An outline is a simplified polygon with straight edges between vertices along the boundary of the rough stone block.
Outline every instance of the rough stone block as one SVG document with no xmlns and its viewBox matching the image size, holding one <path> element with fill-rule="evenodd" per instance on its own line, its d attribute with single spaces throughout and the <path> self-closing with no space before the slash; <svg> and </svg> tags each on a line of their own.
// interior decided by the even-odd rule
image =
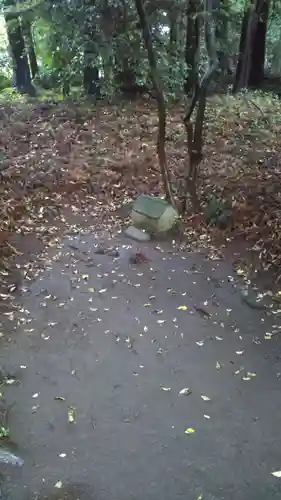
<svg viewBox="0 0 281 500">
<path fill-rule="evenodd" d="M 178 219 L 178 212 L 166 201 L 156 197 L 145 195 L 141 195 L 134 204 L 131 214 L 132 223 L 135 227 L 146 230 L 151 233 L 167 232 L 172 228 Z"/>
</svg>

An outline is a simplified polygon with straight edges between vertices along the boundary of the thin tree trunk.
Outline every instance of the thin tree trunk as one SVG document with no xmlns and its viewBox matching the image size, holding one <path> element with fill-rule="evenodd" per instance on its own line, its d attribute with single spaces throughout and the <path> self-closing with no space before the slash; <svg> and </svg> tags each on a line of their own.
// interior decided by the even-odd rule
<svg viewBox="0 0 281 500">
<path fill-rule="evenodd" d="M 96 98 L 100 98 L 100 83 L 99 72 L 97 62 L 97 58 L 98 54 L 97 47 L 98 46 L 96 33 L 95 18 L 95 14 L 94 10 L 95 6 L 95 0 L 89 0 L 86 2 L 88 10 L 88 15 L 85 23 L 84 32 L 85 39 L 84 42 L 84 66 L 83 83 L 85 94 L 89 96 L 95 96 Z"/>
<path fill-rule="evenodd" d="M 178 31 L 178 25 L 177 27 L 178 21 L 178 13 L 174 8 L 169 14 L 170 31 L 169 42 L 170 46 L 169 49 L 171 54 L 175 53 L 177 47 Z"/>
<path fill-rule="evenodd" d="M 147 50 L 148 58 L 150 67 L 151 77 L 155 93 L 155 97 L 157 101 L 158 113 L 158 127 L 157 150 L 159 162 L 166 198 L 169 202 L 175 205 L 171 185 L 171 181 L 167 164 L 165 143 L 166 139 L 166 112 L 165 101 L 157 69 L 157 64 L 154 52 L 150 27 L 149 27 L 143 4 L 143 0 L 134 0 L 139 17 L 140 23 L 142 29 L 144 42 Z"/>
<path fill-rule="evenodd" d="M 218 45 L 218 49 L 217 53 L 220 67 L 224 74 L 231 74 L 229 62 L 229 55 L 227 51 L 228 34 L 229 16 L 229 0 L 216 0 L 214 7 L 214 18 L 216 26 L 215 31 L 216 40 Z"/>
<path fill-rule="evenodd" d="M 200 23 L 198 14 L 200 7 L 200 1 L 196 0 L 187 0 L 187 20 L 186 37 L 185 56 L 185 60 L 187 68 L 187 75 L 185 83 L 185 92 L 188 96 L 192 93 L 193 89 L 197 87 L 199 83 L 199 66 L 199 50 L 200 28 Z"/>
<path fill-rule="evenodd" d="M 22 29 L 26 44 L 27 48 L 27 54 L 28 56 L 31 73 L 32 78 L 34 78 L 38 72 L 38 67 L 37 60 L 32 33 L 31 26 L 31 22 L 27 19 L 23 18 L 21 23 Z"/>
<path fill-rule="evenodd" d="M 194 211 L 198 213 L 200 206 L 197 190 L 197 186 L 198 172 L 201 160 L 203 156 L 203 132 L 205 115 L 207 91 L 212 78 L 215 74 L 218 68 L 218 61 L 216 49 L 214 22 L 212 12 L 212 0 L 205 0 L 204 10 L 205 14 L 205 41 L 209 62 L 209 66 L 201 82 L 194 84 L 192 99 L 188 109 L 184 118 L 184 123 L 186 130 L 189 161 L 187 164 L 185 174 L 185 189 L 181 208 L 183 214 L 187 208 L 187 195 L 189 194 Z M 197 107 L 195 119 L 195 123 L 191 122 L 192 115 Z"/>
</svg>

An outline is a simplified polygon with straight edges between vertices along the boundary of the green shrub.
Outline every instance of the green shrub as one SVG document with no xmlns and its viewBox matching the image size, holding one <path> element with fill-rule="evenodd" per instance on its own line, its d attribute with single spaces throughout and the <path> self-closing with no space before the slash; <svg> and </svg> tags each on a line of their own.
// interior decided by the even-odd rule
<svg viewBox="0 0 281 500">
<path fill-rule="evenodd" d="M 0 73 L 0 91 L 1 91 L 11 86 L 11 82 L 9 78 L 5 75 L 2 73 Z"/>
</svg>

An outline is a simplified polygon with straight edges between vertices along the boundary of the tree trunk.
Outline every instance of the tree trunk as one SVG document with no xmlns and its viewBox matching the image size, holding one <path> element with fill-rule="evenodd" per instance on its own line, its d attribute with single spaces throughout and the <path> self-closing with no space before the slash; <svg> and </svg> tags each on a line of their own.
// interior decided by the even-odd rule
<svg viewBox="0 0 281 500">
<path fill-rule="evenodd" d="M 200 28 L 199 16 L 198 15 L 200 7 L 200 2 L 197 0 L 187 0 L 187 26 L 186 35 L 185 56 L 185 60 L 187 67 L 187 74 L 185 84 L 185 93 L 188 95 L 193 92 L 194 88 L 198 87 L 199 79 L 198 69 L 199 59 L 199 50 Z"/>
<path fill-rule="evenodd" d="M 249 86 L 258 88 L 261 84 L 263 80 L 264 76 L 264 67 L 265 59 L 266 41 L 267 25 L 269 13 L 269 6 L 270 0 L 259 0 L 257 3 L 257 13 L 258 17 L 256 29 L 254 34 L 252 43 L 253 45 L 252 51 L 251 64 L 249 76 Z"/>
<path fill-rule="evenodd" d="M 85 94 L 89 96 L 93 96 L 99 99 L 101 94 L 100 90 L 100 85 L 99 70 L 97 65 L 98 49 L 98 42 L 96 34 L 95 19 L 95 0 L 89 0 L 86 2 L 87 12 L 87 18 L 85 23 L 84 32 L 85 39 L 84 42 L 84 66 L 83 83 Z"/>
<path fill-rule="evenodd" d="M 228 43 L 228 35 L 229 13 L 229 0 L 217 0 L 214 4 L 214 9 L 215 30 L 216 40 L 218 45 L 218 49 L 217 54 L 220 66 L 220 68 L 224 74 L 230 74 L 232 73 L 230 69 L 228 49 L 227 45 Z"/>
<path fill-rule="evenodd" d="M 203 77 L 200 84 L 197 82 L 193 89 L 193 95 L 188 109 L 184 118 L 184 124 L 186 129 L 189 160 L 186 166 L 185 177 L 185 187 L 181 210 L 183 214 L 187 208 L 187 196 L 189 193 L 194 211 L 198 213 L 200 206 L 197 190 L 198 171 L 203 154 L 203 131 L 205 115 L 207 91 L 211 80 L 215 75 L 219 66 L 216 48 L 215 27 L 213 16 L 213 4 L 212 0 L 204 0 L 205 26 L 205 43 L 209 61 L 208 68 Z M 191 122 L 191 118 L 196 108 L 196 113 L 195 122 Z"/>
<path fill-rule="evenodd" d="M 174 54 L 177 48 L 178 30 L 178 13 L 175 8 L 169 13 L 170 35 L 169 33 L 170 53 Z"/>
<path fill-rule="evenodd" d="M 234 84 L 233 87 L 234 94 L 244 88 L 248 87 L 251 59 L 252 43 L 254 27 L 256 23 L 255 0 L 252 0 L 251 6 L 245 11 L 242 22 L 240 41 L 239 48 L 239 55 Z"/>
<path fill-rule="evenodd" d="M 84 70 L 83 79 L 83 83 L 85 94 L 89 96 L 95 96 L 96 98 L 100 98 L 100 84 L 99 71 L 97 67 L 90 61 L 87 63 L 85 63 Z M 88 56 L 86 52 L 84 55 L 86 60 Z"/>
<path fill-rule="evenodd" d="M 165 145 L 166 137 L 166 113 L 165 100 L 158 73 L 157 67 L 157 63 L 154 51 L 151 32 L 147 19 L 143 4 L 143 0 L 135 0 L 135 3 L 138 14 L 143 35 L 143 39 L 146 47 L 150 69 L 151 77 L 155 93 L 155 97 L 157 102 L 158 112 L 158 126 L 157 149 L 158 156 L 161 174 L 164 186 L 166 198 L 171 204 L 175 206 L 171 183 L 170 176 L 167 164 L 166 149 Z"/>
<path fill-rule="evenodd" d="M 4 13 L 10 50 L 13 61 L 14 74 L 13 75 L 13 86 L 20 92 L 27 93 L 30 95 L 35 95 L 35 90 L 31 82 L 30 69 L 26 52 L 24 39 L 18 14 L 9 12 L 8 8 L 14 6 L 13 2 L 6 3 L 6 4 L 7 9 Z"/>
<path fill-rule="evenodd" d="M 22 22 L 21 25 L 27 48 L 27 51 L 32 78 L 34 78 L 38 72 L 38 67 L 37 60 L 32 33 L 31 26 L 31 22 L 27 19 L 22 18 Z"/>
<path fill-rule="evenodd" d="M 252 3 L 245 13 L 243 18 L 240 41 L 239 52 L 239 57 L 233 90 L 234 93 L 244 88 L 248 88 L 249 84 L 259 85 L 263 79 L 264 71 L 265 47 L 267 24 L 269 5 L 269 0 L 252 0 Z"/>
<path fill-rule="evenodd" d="M 108 98 L 110 102 L 114 94 L 114 73 L 115 59 L 114 42 L 113 38 L 115 33 L 114 18 L 115 9 L 109 4 L 109 0 L 103 0 L 103 5 L 101 11 L 101 20 L 102 42 L 100 48 L 100 52 L 103 64 L 103 68 L 104 76 L 103 83 L 105 94 Z"/>
</svg>

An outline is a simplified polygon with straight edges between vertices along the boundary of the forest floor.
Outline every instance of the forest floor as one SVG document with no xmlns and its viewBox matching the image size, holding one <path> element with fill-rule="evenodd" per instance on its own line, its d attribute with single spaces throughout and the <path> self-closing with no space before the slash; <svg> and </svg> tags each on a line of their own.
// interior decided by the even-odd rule
<svg viewBox="0 0 281 500">
<path fill-rule="evenodd" d="M 162 187 L 155 147 L 157 130 L 157 112 L 152 100 L 131 102 L 125 102 L 109 106 L 100 105 L 94 106 L 81 102 L 17 102 L 1 105 L 1 161 L 0 242 L 2 254 L 11 253 L 12 248 L 7 245 L 11 234 L 38 235 L 41 241 L 55 236 L 57 223 L 53 226 L 52 219 L 66 209 L 75 213 L 80 210 L 97 216 L 101 230 L 113 228 L 121 221 L 116 210 L 142 193 L 162 194 Z M 232 215 L 232 226 L 224 232 L 211 227 L 207 228 L 203 217 L 186 217 L 182 226 L 189 239 L 204 245 L 209 241 L 228 243 L 239 238 L 245 241 L 258 268 L 280 270 L 281 256 L 280 162 L 281 140 L 281 101 L 271 95 L 255 93 L 242 96 L 217 96 L 209 100 L 206 116 L 206 133 L 203 159 L 200 172 L 199 194 L 203 206 L 212 196 L 230 203 Z M 167 155 L 174 185 L 177 189 L 182 178 L 187 158 L 185 131 L 182 120 L 185 111 L 180 105 L 169 110 L 167 128 Z"/>
<path fill-rule="evenodd" d="M 281 108 L 278 100 L 257 94 L 243 97 L 213 97 L 208 105 L 205 156 L 201 171 L 200 194 L 203 204 L 213 194 L 231 200 L 235 227 L 224 231 L 206 227 L 203 217 L 186 217 L 180 239 L 148 242 L 144 244 L 133 243 L 121 234 L 128 212 L 122 206 L 141 193 L 163 194 L 155 149 L 157 117 L 150 101 L 92 107 L 82 103 L 12 103 L 1 108 L 2 135 L 1 250 L 3 286 L 1 296 L 1 383 L 0 410 L 2 443 L 8 446 L 15 442 L 26 463 L 21 470 L 6 471 L 3 491 L 8 487 L 11 500 L 139 500 L 145 499 L 232 500 L 281 498 L 279 433 L 281 409 L 279 396 L 281 379 L 280 346 L 280 292 L 270 276 L 265 288 L 254 282 L 255 272 L 247 263 L 245 248 L 254 246 L 261 269 L 278 268 L 280 237 L 279 167 Z M 168 113 L 167 151 L 174 184 L 183 170 L 186 159 L 184 128 L 182 124 L 183 109 L 176 107 Z M 138 250 L 145 257 L 140 262 L 136 257 Z M 250 295 L 244 296 L 245 287 L 249 287 Z"/>
</svg>

